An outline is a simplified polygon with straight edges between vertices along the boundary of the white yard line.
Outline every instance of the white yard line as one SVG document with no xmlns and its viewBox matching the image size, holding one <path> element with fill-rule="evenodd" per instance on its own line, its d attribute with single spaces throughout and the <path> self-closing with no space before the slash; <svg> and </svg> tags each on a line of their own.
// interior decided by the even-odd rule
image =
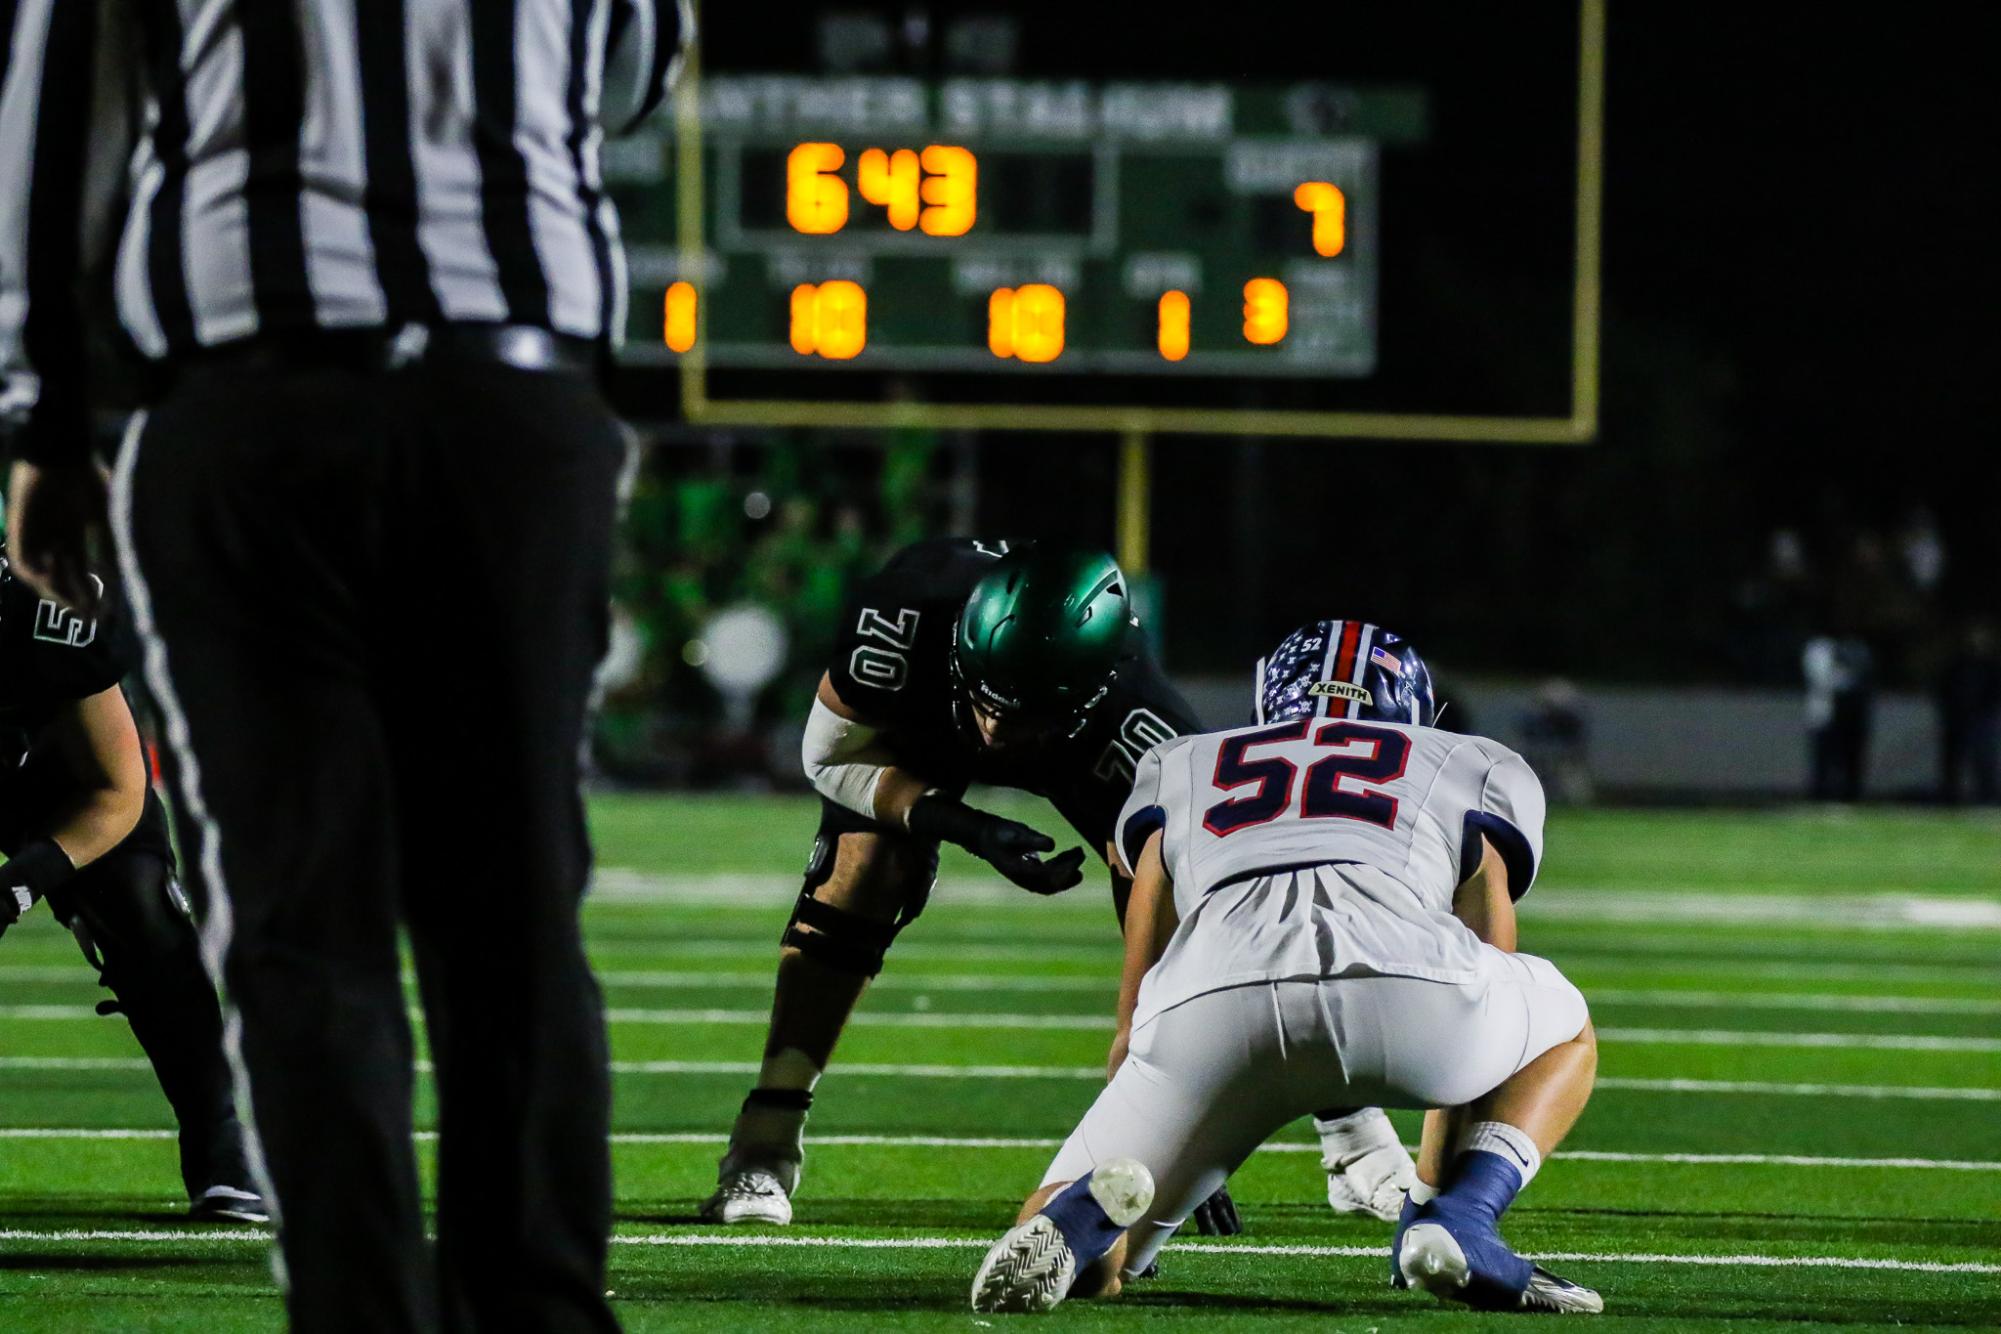
<svg viewBox="0 0 2001 1334">
<path fill-rule="evenodd" d="M 1836 1157 L 1786 1154 L 1706 1154 L 1563 1150 L 1555 1156 L 1568 1162 L 1651 1163 L 1699 1166 L 1770 1166 L 1851 1169 L 1865 1168 L 1967 1172 L 2001 1172 L 2001 1161 L 1954 1160 L 1896 1157 Z M 917 1135 L 817 1134 L 808 1137 L 811 1147 L 938 1148 L 960 1150 L 1049 1150 L 1063 1143 L 1056 1137 L 970 1137 Z M 164 1128 L 90 1128 L 0 1127 L 0 1140 L 169 1141 L 176 1139 L 178 1132 Z M 716 1146 L 728 1143 L 727 1134 L 707 1132 L 613 1132 L 611 1142 L 624 1145 Z M 1320 1155 L 1319 1144 L 1282 1141 L 1262 1145 L 1258 1152 L 1286 1155 Z M 418 1140 L 435 1140 L 436 1131 L 415 1131 Z"/>
<path fill-rule="evenodd" d="M 1967 1037 L 1903 1034 L 1801 1033 L 1743 1030 L 1633 1028 L 1608 1026 L 1597 1028 L 1598 1037 L 1613 1044 L 1649 1044 L 1812 1049 L 1866 1049 L 1870 1050 L 1974 1053 L 2001 1053 L 2001 1038 Z"/>
<path fill-rule="evenodd" d="M 1576 886 L 1544 887 L 1527 902 L 1526 915 L 1565 921 L 1787 925 L 1848 931 L 2001 929 L 2001 901 L 1990 897 L 1941 895 L 1915 892 L 1830 893 L 1805 885 L 1738 893 L 1700 886 L 1614 889 Z M 797 893 L 797 877 L 749 873 L 662 873 L 607 866 L 595 873 L 591 901 L 607 905 L 676 906 L 782 911 Z M 1023 893 L 993 877 L 957 875 L 941 878 L 934 895 L 941 906 L 1024 907 Z M 1036 912 L 1103 912 L 1100 895 L 1079 893 L 1036 904 Z"/>
<path fill-rule="evenodd" d="M 1597 1036 L 1609 1043 L 1820 1049 L 1861 1049 L 1912 1052 L 2001 1053 L 2001 1038 L 1898 1034 L 1763 1031 L 1752 1030 L 1637 1028 L 1602 1026 Z M 1048 1014 L 927 1011 L 899 1012 L 862 1011 L 855 1021 L 860 1027 L 941 1030 L 1072 1031 L 1108 1032 L 1113 1020 L 1103 1012 L 1084 1014 Z M 604 1013 L 608 1023 L 659 1026 L 765 1026 L 771 1017 L 767 1009 L 609 1007 Z M 22 1021 L 63 1021 L 96 1019 L 95 1009 L 86 1005 L 0 1005 L 0 1018 Z M 412 1019 L 421 1018 L 421 1011 L 411 1010 Z"/>
<path fill-rule="evenodd" d="M 2001 1102 L 2001 1089 L 1955 1086 L 1891 1086 L 1820 1083 L 1795 1083 L 1667 1078 L 1600 1077 L 1595 1082 L 1594 1088 L 1600 1090 L 1710 1094 L 1727 1093 L 1765 1095 L 1883 1099 L 1905 1098 L 1926 1100 Z"/>
<path fill-rule="evenodd" d="M 1748 1047 L 1821 1048 L 1974 1053 L 2001 1053 L 2001 1038 L 1967 1037 L 1914 1034 L 1841 1033 L 1706 1029 L 1637 1028 L 1606 1026 L 1597 1030 L 1601 1039 L 1615 1043 Z M 901 1011 L 863 1011 L 855 1021 L 863 1027 L 940 1030 L 1109 1031 L 1113 1024 L 1107 1014 L 1039 1014 L 1004 1012 Z M 720 1026 L 762 1026 L 770 1022 L 768 1009 L 609 1007 L 604 1014 L 609 1023 L 657 1026 L 706 1025 Z M 57 1022 L 98 1018 L 89 1005 L 0 1005 L 0 1019 Z M 412 1008 L 411 1018 L 421 1018 L 421 1012 Z"/>
<path fill-rule="evenodd" d="M 1671 953 L 1583 947 L 1545 950 L 1574 981 L 1595 976 L 1625 981 L 1656 974 L 1698 975 L 1706 986 L 1727 978 L 1816 983 L 1843 982 L 1975 985 L 1992 990 L 1996 969 L 1992 962 L 1965 961 L 1838 963 L 1812 960 L 1782 961 L 1739 958 L 1691 949 Z M 1533 937 L 1526 943 L 1531 952 L 1537 952 Z M 1580 981 L 1588 993 L 1597 989 Z"/>
<path fill-rule="evenodd" d="M 1771 1009 L 1839 1012 L 2001 1015 L 2001 999 L 1988 999 L 1835 993 L 1790 993 L 1674 990 L 1586 987 L 1587 1000 L 1594 1004 L 1656 1006 L 1666 1008 Z"/>
<path fill-rule="evenodd" d="M 1928 1273 L 2001 1274 L 2001 1263 L 1949 1262 L 1819 1255 L 1801 1256 L 1679 1254 L 1602 1252 L 1541 1252 L 1531 1256 L 1539 1261 L 1725 1267 L 1820 1268 Z M 749 1232 L 613 1234 L 615 1245 L 659 1247 L 780 1247 L 835 1250 L 985 1250 L 994 1238 L 928 1236 L 885 1238 L 803 1236 L 759 1230 Z M 269 1243 L 272 1235 L 260 1229 L 188 1229 L 178 1230 L 0 1230 L 0 1241 L 151 1243 Z M 1352 1259 L 1384 1259 L 1390 1254 L 1387 1247 L 1195 1243 L 1172 1243 L 1164 1249 L 1187 1255 L 1210 1255 Z"/>
<path fill-rule="evenodd" d="M 2001 1014 L 2001 1001 L 1965 996 L 1872 996 L 1850 992 L 1728 992 L 1611 986 L 1584 988 L 1592 1002 L 1609 1006 L 1660 1006 L 1666 1010 L 1837 1010 L 1854 1014 Z M 870 992 L 1050 992 L 1112 998 L 1120 982 L 1112 976 L 995 976 L 957 972 L 885 972 L 867 987 Z M 599 968 L 598 983 L 664 992 L 701 992 L 705 990 L 751 990 L 770 993 L 772 969 L 711 972 L 673 968 Z M 80 986 L 97 986 L 88 969 L 0 964 L 0 980 L 19 982 L 75 982 Z M 416 985 L 415 976 L 406 976 L 403 984 Z"/>
<path fill-rule="evenodd" d="M 1805 1083 L 1601 1076 L 1594 1086 L 1601 1090 L 1707 1094 L 1728 1093 L 1791 1096 L 2001 1102 L 2001 1088 Z M 957 1079 L 1039 1079 L 1103 1081 L 1102 1066 L 1049 1066 L 875 1063 L 842 1062 L 834 1070 L 843 1076 Z M 761 1070 L 757 1063 L 738 1061 L 616 1060 L 609 1064 L 614 1075 L 755 1075 Z M 109 1057 L 42 1057 L 0 1056 L 0 1070 L 90 1071 L 95 1070 L 147 1071 L 151 1068 L 143 1058 Z M 431 1072 L 429 1061 L 417 1061 L 418 1071 Z"/>
<path fill-rule="evenodd" d="M 1661 1008 L 1787 1010 L 1866 1013 L 2001 1015 L 2001 999 L 1816 992 L 1717 991 L 1592 986 L 1586 992 L 1594 1004 L 1652 1006 Z M 871 992 L 1072 993 L 1110 997 L 1116 992 L 1116 978 L 1108 976 L 1000 976 L 979 974 L 897 973 L 889 972 L 872 981 Z M 773 970 L 711 971 L 660 969 L 598 969 L 597 976 L 602 985 L 643 990 L 682 991 L 741 989 L 769 992 L 775 979 Z M 0 981 L 69 982 L 96 987 L 89 968 L 78 966 L 0 965 Z M 406 985 L 415 985 L 414 974 L 404 978 Z"/>
</svg>

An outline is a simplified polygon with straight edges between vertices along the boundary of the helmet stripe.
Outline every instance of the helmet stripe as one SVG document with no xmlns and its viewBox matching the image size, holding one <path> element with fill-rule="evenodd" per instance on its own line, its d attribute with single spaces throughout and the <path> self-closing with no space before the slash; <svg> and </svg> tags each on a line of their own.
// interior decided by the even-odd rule
<svg viewBox="0 0 2001 1334">
<path fill-rule="evenodd" d="M 1355 673 L 1362 627 L 1362 623 L 1351 621 L 1343 621 L 1338 654 L 1328 679 L 1343 682 L 1353 681 Z M 1342 699 L 1338 714 L 1332 714 L 1330 708 L 1330 716 L 1350 717 L 1353 700 Z"/>
<path fill-rule="evenodd" d="M 1325 623 L 1327 644 L 1326 657 L 1322 664 L 1321 680 L 1336 680 L 1334 665 L 1345 622 L 1337 620 Z M 1318 716 L 1328 716 L 1331 696 L 1322 695 L 1314 707 L 1313 713 Z"/>
<path fill-rule="evenodd" d="M 1269 657 L 1259 657 L 1255 670 L 1254 705 L 1254 721 L 1260 725 L 1265 722 L 1265 695 L 1267 666 L 1269 661 Z"/>
</svg>

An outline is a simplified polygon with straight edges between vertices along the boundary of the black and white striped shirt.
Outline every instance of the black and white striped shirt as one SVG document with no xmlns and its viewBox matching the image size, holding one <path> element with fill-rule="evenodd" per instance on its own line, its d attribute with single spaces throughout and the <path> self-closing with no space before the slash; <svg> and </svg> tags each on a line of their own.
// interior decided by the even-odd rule
<svg viewBox="0 0 2001 1334">
<path fill-rule="evenodd" d="M 17 447 L 24 458 L 72 457 L 81 444 L 64 438 L 85 402 L 82 310 L 91 274 L 110 275 L 122 328 L 145 355 L 165 359 L 263 333 L 453 322 L 531 325 L 586 339 L 616 339 L 624 323 L 625 279 L 616 211 L 602 191 L 601 138 L 633 128 L 663 101 L 691 33 L 688 0 L 0 0 L 0 352 L 8 405 L 30 422 Z"/>
</svg>

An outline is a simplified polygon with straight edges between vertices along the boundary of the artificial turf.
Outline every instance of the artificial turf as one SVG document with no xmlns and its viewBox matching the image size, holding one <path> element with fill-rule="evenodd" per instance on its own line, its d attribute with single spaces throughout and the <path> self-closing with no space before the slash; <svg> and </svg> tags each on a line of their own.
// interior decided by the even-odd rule
<svg viewBox="0 0 2001 1334">
<path fill-rule="evenodd" d="M 1522 908 L 1523 947 L 1553 958 L 1592 998 L 1605 1081 L 1573 1137 L 1508 1216 L 1510 1239 L 1602 1292 L 1621 1329 L 1991 1326 L 2001 1322 L 2001 819 L 1917 812 L 1761 812 L 1557 812 L 1550 825 L 1546 877 Z M 814 808 L 802 799 L 606 795 L 592 803 L 602 877 L 586 918 L 612 1016 L 618 1210 L 610 1287 L 628 1328 L 977 1328 L 964 1297 L 982 1246 L 1004 1226 L 1100 1080 L 1118 960 L 1111 911 L 1096 881 L 1052 902 L 1017 893 L 953 854 L 927 913 L 902 937 L 821 1087 L 794 1227 L 724 1233 L 692 1219 L 760 1048 L 776 942 L 812 834 Z M 122 1022 L 94 1016 L 95 982 L 68 939 L 40 912 L 0 941 L 0 1330 L 265 1330 L 283 1323 L 260 1235 L 181 1222 L 168 1111 Z M 1108 1305 L 1067 1304 L 1051 1322 L 1079 1328 L 1167 1321 L 1189 1328 L 1472 1329 L 1509 1325 L 1385 1287 L 1382 1226 L 1330 1215 L 1304 1123 L 1247 1163 L 1234 1184 L 1247 1233 L 1169 1250 L 1161 1276 Z"/>
</svg>

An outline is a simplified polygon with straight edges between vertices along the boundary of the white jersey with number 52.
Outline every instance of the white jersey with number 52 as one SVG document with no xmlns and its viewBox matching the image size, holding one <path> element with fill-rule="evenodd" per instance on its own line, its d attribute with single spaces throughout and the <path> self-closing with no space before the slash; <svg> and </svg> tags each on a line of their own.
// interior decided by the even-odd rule
<svg viewBox="0 0 2001 1334">
<path fill-rule="evenodd" d="M 1518 898 L 1530 888 L 1541 856 L 1545 802 L 1540 783 L 1520 755 L 1492 740 L 1405 724 L 1305 717 L 1261 726 L 1175 738 L 1146 753 L 1118 825 L 1119 851 L 1131 867 L 1156 829 L 1182 926 L 1148 983 L 1141 1010 L 1151 1014 L 1208 990 L 1279 978 L 1375 973 L 1465 982 L 1480 975 L 1477 940 L 1451 913 L 1454 890 L 1479 863 L 1484 834 L 1508 864 L 1510 893 Z"/>
</svg>

